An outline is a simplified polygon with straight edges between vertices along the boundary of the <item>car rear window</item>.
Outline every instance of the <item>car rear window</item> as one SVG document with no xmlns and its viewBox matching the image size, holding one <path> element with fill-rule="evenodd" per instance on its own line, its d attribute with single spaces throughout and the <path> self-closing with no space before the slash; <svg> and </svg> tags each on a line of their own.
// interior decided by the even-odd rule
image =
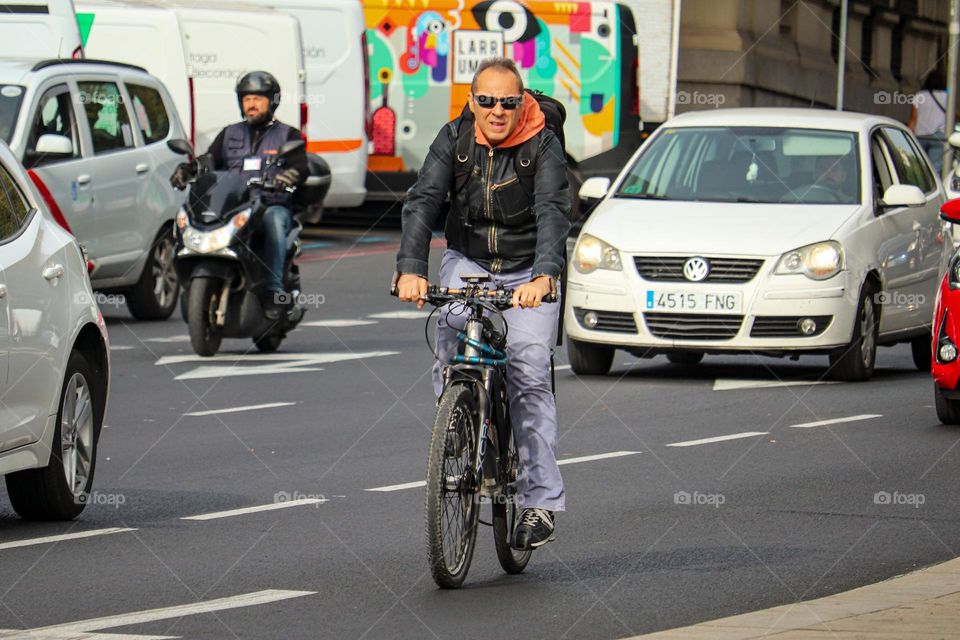
<svg viewBox="0 0 960 640">
<path fill-rule="evenodd" d="M 659 133 L 630 168 L 616 196 L 626 198 L 691 201 L 826 204 L 856 204 L 860 202 L 860 179 L 857 134 L 852 132 L 778 127 L 691 127 L 687 128 L 668 128 Z"/>
<path fill-rule="evenodd" d="M 9 143 L 13 134 L 23 99 L 24 93 L 24 86 L 6 84 L 0 86 L 0 138 Z"/>
</svg>

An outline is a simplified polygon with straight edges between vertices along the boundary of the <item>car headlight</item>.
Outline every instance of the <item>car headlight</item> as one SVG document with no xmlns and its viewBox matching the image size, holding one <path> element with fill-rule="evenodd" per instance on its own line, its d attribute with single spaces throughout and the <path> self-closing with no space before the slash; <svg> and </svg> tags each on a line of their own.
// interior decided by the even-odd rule
<svg viewBox="0 0 960 640">
<path fill-rule="evenodd" d="M 212 231 L 204 231 L 188 226 L 184 231 L 184 244 L 189 248 L 200 253 L 208 253 L 217 251 L 227 248 L 231 243 L 237 231 L 246 225 L 252 212 L 249 208 L 237 214 L 226 224 Z"/>
<path fill-rule="evenodd" d="M 844 257 L 841 245 L 834 241 L 826 241 L 799 248 L 786 253 L 781 257 L 776 266 L 775 273 L 780 275 L 793 274 L 802 274 L 813 280 L 824 280 L 833 277 L 843 269 Z"/>
<path fill-rule="evenodd" d="M 575 248 L 573 264 L 580 273 L 587 274 L 599 269 L 604 269 L 618 271 L 623 270 L 618 250 L 604 241 L 585 233 L 580 238 Z"/>
</svg>

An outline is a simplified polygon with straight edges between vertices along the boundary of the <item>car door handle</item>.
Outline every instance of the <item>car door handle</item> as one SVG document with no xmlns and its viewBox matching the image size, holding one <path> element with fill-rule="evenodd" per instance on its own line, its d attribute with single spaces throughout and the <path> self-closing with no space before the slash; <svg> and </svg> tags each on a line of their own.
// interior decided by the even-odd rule
<svg viewBox="0 0 960 640">
<path fill-rule="evenodd" d="M 0 299 L 2 299 L 6 298 L 7 294 L 7 287 L 4 285 L 0 285 Z"/>
<path fill-rule="evenodd" d="M 63 275 L 65 271 L 63 265 L 57 264 L 52 266 L 45 269 L 42 274 L 45 279 L 49 281 L 53 281 L 59 279 Z"/>
<path fill-rule="evenodd" d="M 146 163 L 141 163 L 137 165 L 136 165 L 135 169 L 138 174 L 146 173 L 149 169 L 149 165 Z"/>
<path fill-rule="evenodd" d="M 91 183 L 91 176 L 88 174 L 82 174 L 77 177 L 77 181 L 79 185 L 85 185 Z"/>
</svg>

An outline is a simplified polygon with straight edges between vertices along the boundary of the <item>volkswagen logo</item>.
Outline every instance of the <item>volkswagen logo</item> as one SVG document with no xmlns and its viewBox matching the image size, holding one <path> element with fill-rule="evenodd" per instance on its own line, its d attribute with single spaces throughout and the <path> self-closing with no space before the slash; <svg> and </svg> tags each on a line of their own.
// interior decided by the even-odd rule
<svg viewBox="0 0 960 640">
<path fill-rule="evenodd" d="M 710 265 L 707 259 L 700 257 L 694 257 L 687 260 L 684 264 L 683 270 L 684 276 L 688 281 L 696 282 L 700 282 L 706 279 L 710 272 Z"/>
</svg>

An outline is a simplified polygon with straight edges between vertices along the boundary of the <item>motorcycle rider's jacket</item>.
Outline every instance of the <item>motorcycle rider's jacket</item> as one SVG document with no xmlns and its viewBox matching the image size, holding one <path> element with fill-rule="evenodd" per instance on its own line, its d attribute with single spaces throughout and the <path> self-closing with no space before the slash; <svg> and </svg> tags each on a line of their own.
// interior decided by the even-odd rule
<svg viewBox="0 0 960 640">
<path fill-rule="evenodd" d="M 280 147 L 287 141 L 302 139 L 300 130 L 274 119 L 259 125 L 252 125 L 244 121 L 229 125 L 220 132 L 208 150 L 215 170 L 227 170 L 238 173 L 244 182 L 252 178 L 260 178 L 268 159 L 276 155 Z M 296 169 L 299 174 L 299 181 L 302 185 L 309 173 L 305 149 L 288 155 L 282 166 L 277 166 L 269 177 L 273 177 L 286 169 Z M 281 205 L 291 208 L 291 194 L 281 191 L 261 194 L 265 205 Z"/>
</svg>

